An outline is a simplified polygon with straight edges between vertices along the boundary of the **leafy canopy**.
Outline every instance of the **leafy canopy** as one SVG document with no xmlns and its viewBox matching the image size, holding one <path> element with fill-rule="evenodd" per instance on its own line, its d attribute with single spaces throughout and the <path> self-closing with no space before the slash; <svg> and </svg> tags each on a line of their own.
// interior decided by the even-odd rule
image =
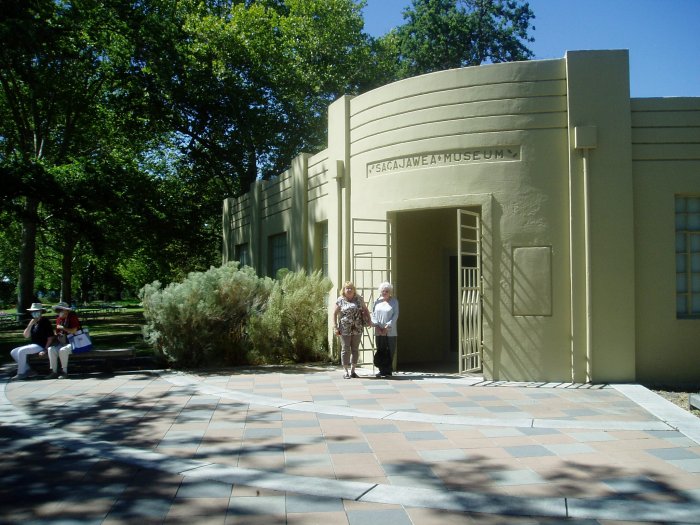
<svg viewBox="0 0 700 525">
<path fill-rule="evenodd" d="M 444 69 L 478 65 L 487 62 L 500 62 L 526 60 L 534 55 L 525 45 L 535 40 L 527 33 L 534 15 L 527 2 L 516 0 L 413 0 L 411 6 L 404 11 L 405 23 L 385 38 L 396 52 L 397 76 L 402 78 Z"/>
<path fill-rule="evenodd" d="M 88 0 L 3 0 L 0 22 L 0 178 L 0 246 L 4 247 L 0 261 L 3 281 L 19 287 L 22 302 L 30 302 L 39 287 L 78 291 L 85 300 L 99 288 L 138 290 L 146 281 L 177 281 L 193 270 L 202 270 L 219 261 L 221 240 L 221 200 L 247 192 L 252 181 L 281 174 L 301 151 L 315 152 L 326 146 L 326 116 L 328 104 L 343 94 L 356 94 L 400 78 L 446 68 L 528 58 L 529 25 L 533 15 L 527 3 L 516 0 L 414 0 L 405 13 L 405 24 L 381 38 L 372 38 L 363 32 L 362 0 Z"/>
</svg>

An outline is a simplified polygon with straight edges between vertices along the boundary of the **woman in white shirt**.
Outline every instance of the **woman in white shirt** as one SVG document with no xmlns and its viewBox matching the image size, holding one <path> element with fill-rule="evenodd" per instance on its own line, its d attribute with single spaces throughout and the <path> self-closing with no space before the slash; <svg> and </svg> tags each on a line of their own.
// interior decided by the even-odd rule
<svg viewBox="0 0 700 525">
<path fill-rule="evenodd" d="M 382 282 L 378 288 L 378 299 L 375 301 L 372 314 L 372 323 L 375 328 L 375 338 L 377 350 L 375 357 L 375 365 L 379 370 L 377 377 L 392 377 L 392 365 L 397 343 L 397 322 L 399 315 L 399 302 L 393 295 L 393 287 L 391 283 L 387 282 Z"/>
</svg>

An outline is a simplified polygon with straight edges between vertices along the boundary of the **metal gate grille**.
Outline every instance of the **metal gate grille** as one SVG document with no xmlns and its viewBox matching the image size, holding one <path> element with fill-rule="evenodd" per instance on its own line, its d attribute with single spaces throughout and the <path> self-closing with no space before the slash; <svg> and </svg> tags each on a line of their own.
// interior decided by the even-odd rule
<svg viewBox="0 0 700 525">
<path fill-rule="evenodd" d="M 353 269 L 352 278 L 358 292 L 363 298 L 371 312 L 377 288 L 384 281 L 392 282 L 392 226 L 390 220 L 376 219 L 353 219 L 352 244 Z M 370 329 L 366 328 L 360 345 L 359 358 L 359 364 L 369 364 L 373 363 L 374 345 L 374 338 Z"/>
<path fill-rule="evenodd" d="M 458 272 L 459 302 L 459 373 L 482 371 L 482 328 L 481 283 L 481 227 L 479 214 L 459 209 L 457 215 L 459 274 Z"/>
</svg>

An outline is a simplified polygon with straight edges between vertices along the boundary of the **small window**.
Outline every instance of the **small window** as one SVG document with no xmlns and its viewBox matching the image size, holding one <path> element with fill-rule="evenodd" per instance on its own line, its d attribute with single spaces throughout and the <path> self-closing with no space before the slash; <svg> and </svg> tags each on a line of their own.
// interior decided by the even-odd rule
<svg viewBox="0 0 700 525">
<path fill-rule="evenodd" d="M 234 254 L 235 260 L 239 261 L 241 267 L 246 266 L 250 266 L 251 264 L 249 248 L 248 242 L 243 244 L 240 244 L 235 246 Z"/>
<path fill-rule="evenodd" d="M 324 277 L 328 277 L 328 221 L 324 221 L 316 224 L 316 244 L 317 248 L 316 263 L 316 270 L 320 270 Z"/>
<path fill-rule="evenodd" d="M 287 257 L 288 249 L 286 232 L 268 237 L 268 275 L 273 278 L 277 276 L 278 271 L 283 268 L 288 268 L 288 262 Z"/>
<path fill-rule="evenodd" d="M 676 234 L 676 311 L 678 319 L 700 318 L 700 197 L 682 196 L 676 196 L 675 228 Z"/>
</svg>

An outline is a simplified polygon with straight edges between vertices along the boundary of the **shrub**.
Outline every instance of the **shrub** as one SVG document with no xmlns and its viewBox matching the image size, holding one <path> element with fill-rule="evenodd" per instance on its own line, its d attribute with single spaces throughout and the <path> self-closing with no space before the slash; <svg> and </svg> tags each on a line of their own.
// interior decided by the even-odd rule
<svg viewBox="0 0 700 525">
<path fill-rule="evenodd" d="M 318 272 L 308 275 L 304 271 L 287 273 L 274 282 L 265 307 L 249 318 L 248 333 L 253 349 L 262 360 L 269 363 L 306 362 L 323 358 L 328 358 L 326 341 L 328 316 L 325 301 L 328 293 L 332 287 L 332 283 Z"/>
<path fill-rule="evenodd" d="M 280 273 L 278 281 L 257 277 L 251 267 L 240 268 L 236 261 L 204 272 L 193 272 L 181 283 L 172 283 L 165 288 L 157 281 L 143 287 L 139 294 L 144 308 L 144 339 L 172 364 L 187 367 L 245 364 L 251 362 L 277 363 L 310 361 L 329 357 L 326 341 L 327 327 L 327 308 L 324 301 L 333 284 L 318 272 L 311 275 L 301 272 Z"/>
<path fill-rule="evenodd" d="M 139 296 L 143 304 L 146 321 L 143 338 L 172 363 L 185 367 L 223 364 L 232 365 L 245 363 L 247 347 L 245 336 L 248 319 L 264 307 L 272 287 L 272 280 L 258 278 L 251 267 L 239 268 L 239 263 L 234 262 L 203 272 L 193 272 L 181 283 L 173 283 L 164 288 L 157 280 L 141 289 Z"/>
</svg>

